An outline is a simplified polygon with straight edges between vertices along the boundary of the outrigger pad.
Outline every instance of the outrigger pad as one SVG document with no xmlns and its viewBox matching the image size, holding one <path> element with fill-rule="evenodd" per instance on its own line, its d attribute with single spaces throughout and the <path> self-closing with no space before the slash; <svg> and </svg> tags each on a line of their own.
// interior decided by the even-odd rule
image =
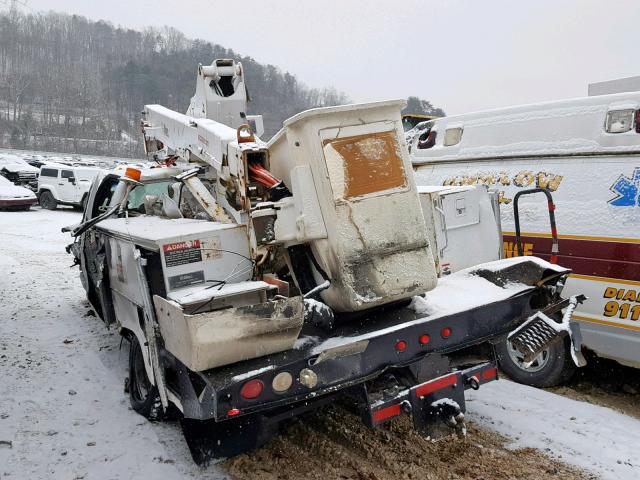
<svg viewBox="0 0 640 480">
<path fill-rule="evenodd" d="M 581 352 L 581 338 L 578 327 L 571 320 L 572 315 L 578 303 L 582 303 L 587 297 L 581 295 L 570 298 L 561 321 L 554 320 L 542 312 L 537 312 L 529 318 L 515 330 L 509 334 L 507 338 L 512 344 L 523 356 L 524 364 L 530 364 L 545 349 L 554 343 L 562 340 L 565 336 L 569 336 L 571 341 L 571 351 L 572 357 L 577 366 L 583 366 L 587 363 Z"/>
</svg>

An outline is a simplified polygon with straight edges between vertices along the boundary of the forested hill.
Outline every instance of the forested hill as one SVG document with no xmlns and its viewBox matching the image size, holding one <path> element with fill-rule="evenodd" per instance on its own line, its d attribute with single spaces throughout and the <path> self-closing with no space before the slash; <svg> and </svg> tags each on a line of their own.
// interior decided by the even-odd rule
<svg viewBox="0 0 640 480">
<path fill-rule="evenodd" d="M 173 28 L 148 28 L 142 31 L 121 28 L 102 21 L 92 21 L 80 16 L 55 13 L 25 14 L 14 12 L 0 14 L 0 146 L 80 153 L 91 153 L 133 157 L 142 155 L 139 130 L 139 114 L 144 104 L 159 103 L 181 112 L 185 112 L 194 90 L 198 63 L 209 64 L 216 58 L 233 58 L 242 62 L 251 99 L 248 113 L 264 114 L 266 137 L 276 132 L 287 117 L 307 108 L 346 103 L 350 100 L 333 88 L 315 89 L 306 87 L 295 76 L 210 42 L 189 39 Z"/>
</svg>

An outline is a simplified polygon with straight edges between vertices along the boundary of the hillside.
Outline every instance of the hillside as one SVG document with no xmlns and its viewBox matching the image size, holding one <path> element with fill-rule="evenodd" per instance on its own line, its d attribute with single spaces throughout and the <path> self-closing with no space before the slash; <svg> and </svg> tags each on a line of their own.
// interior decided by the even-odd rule
<svg viewBox="0 0 640 480">
<path fill-rule="evenodd" d="M 306 87 L 295 76 L 272 65 L 264 65 L 251 58 L 210 42 L 188 39 L 180 32 L 170 27 L 145 29 L 140 31 L 118 27 L 102 21 L 92 21 L 80 16 L 54 13 L 24 14 L 14 11 L 0 14 L 0 147 L 27 148 L 39 150 L 135 157 L 142 155 L 139 130 L 139 114 L 144 104 L 159 103 L 184 112 L 195 89 L 196 70 L 199 63 L 208 64 L 215 58 L 233 58 L 243 63 L 250 95 L 249 113 L 264 114 L 266 137 L 270 136 L 278 130 L 283 120 L 295 113 L 311 107 L 348 103 L 349 98 L 332 88 L 314 89 Z"/>
</svg>

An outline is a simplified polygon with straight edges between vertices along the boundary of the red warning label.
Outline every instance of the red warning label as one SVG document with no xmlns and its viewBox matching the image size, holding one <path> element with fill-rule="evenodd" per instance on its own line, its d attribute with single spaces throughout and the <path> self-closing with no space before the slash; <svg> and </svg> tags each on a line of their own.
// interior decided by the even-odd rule
<svg viewBox="0 0 640 480">
<path fill-rule="evenodd" d="M 171 267 L 193 263 L 202 261 L 202 256 L 200 248 L 200 240 L 196 239 L 196 240 L 177 242 L 163 245 L 163 250 L 166 267 Z"/>
</svg>

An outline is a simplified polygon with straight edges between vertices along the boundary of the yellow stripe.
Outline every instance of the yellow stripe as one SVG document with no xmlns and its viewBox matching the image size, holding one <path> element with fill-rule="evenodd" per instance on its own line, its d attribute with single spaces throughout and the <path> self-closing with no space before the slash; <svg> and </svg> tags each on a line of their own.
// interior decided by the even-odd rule
<svg viewBox="0 0 640 480">
<path fill-rule="evenodd" d="M 636 281 L 619 279 L 607 277 L 603 277 L 593 276 L 578 274 L 571 274 L 570 276 L 573 278 L 594 281 L 610 283 L 616 283 L 623 284 L 627 285 L 640 286 L 640 281 Z"/>
<path fill-rule="evenodd" d="M 640 331 L 640 326 L 622 324 L 594 318 L 581 316 L 573 314 L 572 319 L 582 321 L 616 327 L 629 330 L 636 331 Z"/>
<path fill-rule="evenodd" d="M 563 239 L 586 240 L 610 242 L 631 243 L 640 243 L 640 238 L 609 237 L 599 236 L 568 235 L 558 235 L 558 239 Z M 551 238 L 551 234 L 544 233 L 540 233 L 522 232 L 520 236 L 528 237 Z M 503 231 L 503 235 L 511 236 L 515 236 L 515 232 L 511 232 Z"/>
</svg>

